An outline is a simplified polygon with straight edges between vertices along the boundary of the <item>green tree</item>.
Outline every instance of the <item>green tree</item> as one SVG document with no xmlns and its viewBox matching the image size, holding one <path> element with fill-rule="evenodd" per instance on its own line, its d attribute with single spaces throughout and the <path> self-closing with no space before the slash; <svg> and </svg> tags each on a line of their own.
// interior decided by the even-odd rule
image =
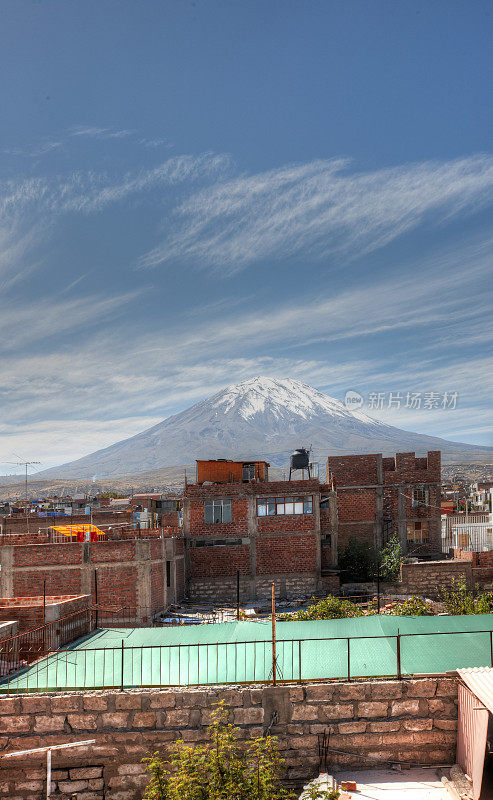
<svg viewBox="0 0 493 800">
<path fill-rule="evenodd" d="M 310 605 L 308 608 L 299 610 L 290 614 L 279 615 L 281 619 L 295 621 L 300 620 L 307 621 L 335 619 L 357 617 L 362 616 L 362 611 L 357 605 L 348 600 L 329 595 L 325 598 Z"/>
<path fill-rule="evenodd" d="M 365 541 L 357 538 L 351 538 L 342 553 L 339 559 L 339 566 L 343 571 L 343 577 L 345 581 L 358 581 L 365 582 L 373 579 L 376 575 L 379 555 L 376 549 Z"/>
<path fill-rule="evenodd" d="M 144 795 L 144 800 L 291 800 L 295 796 L 283 787 L 281 780 L 284 762 L 278 751 L 275 737 L 268 736 L 255 739 L 241 746 L 239 740 L 239 731 L 227 722 L 228 712 L 222 701 L 212 712 L 212 721 L 208 728 L 209 740 L 206 744 L 191 746 L 180 740 L 172 745 L 168 761 L 164 764 L 157 752 L 145 759 L 151 778 Z"/>
<path fill-rule="evenodd" d="M 383 580 L 391 582 L 395 582 L 399 579 L 400 566 L 402 555 L 402 547 L 399 538 L 394 534 L 389 540 L 382 550 L 381 554 L 380 571 L 380 575 Z"/>
</svg>

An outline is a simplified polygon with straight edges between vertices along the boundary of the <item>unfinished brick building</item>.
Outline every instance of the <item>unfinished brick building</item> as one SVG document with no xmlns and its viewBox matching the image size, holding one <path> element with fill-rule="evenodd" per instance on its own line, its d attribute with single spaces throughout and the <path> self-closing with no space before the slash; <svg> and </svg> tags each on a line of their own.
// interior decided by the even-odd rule
<svg viewBox="0 0 493 800">
<path fill-rule="evenodd" d="M 43 544 L 13 544 L 0 547 L 0 562 L 1 566 L 0 593 L 2 598 L 43 595 L 44 587 L 49 595 L 91 595 L 94 603 L 96 599 L 95 583 L 97 570 L 98 602 L 103 605 L 135 610 L 137 617 L 156 614 L 183 597 L 184 577 L 183 543 L 181 539 L 161 536 L 152 538 L 142 538 L 89 542 L 74 542 Z"/>
<path fill-rule="evenodd" d="M 440 498 L 441 476 L 441 451 L 429 451 L 426 457 L 417 458 L 414 453 L 397 453 L 395 457 L 384 457 L 380 454 L 341 456 L 329 456 L 327 460 L 327 475 L 333 478 L 337 495 L 338 529 L 338 545 L 339 551 L 347 544 L 350 538 L 359 538 L 380 547 L 394 534 L 398 535 L 405 553 L 427 554 L 440 551 L 441 544 Z"/>
<path fill-rule="evenodd" d="M 320 506 L 322 486 L 317 479 L 272 482 L 256 479 L 258 475 L 266 476 L 267 470 L 262 468 L 262 462 L 255 462 L 251 478 L 240 468 L 245 462 L 218 462 L 224 464 L 219 474 L 216 462 L 201 462 L 200 475 L 202 484 L 224 474 L 237 479 L 230 482 L 215 482 L 211 485 L 188 485 L 183 496 L 183 525 L 188 595 L 194 599 L 233 600 L 236 596 L 237 571 L 240 573 L 240 598 L 245 599 L 260 599 L 268 596 L 274 580 L 279 596 L 306 595 L 322 587 L 322 532 Z M 330 524 L 330 514 L 324 513 L 324 560 L 330 562 L 332 541 L 329 536 L 328 554 L 325 531 Z"/>
</svg>

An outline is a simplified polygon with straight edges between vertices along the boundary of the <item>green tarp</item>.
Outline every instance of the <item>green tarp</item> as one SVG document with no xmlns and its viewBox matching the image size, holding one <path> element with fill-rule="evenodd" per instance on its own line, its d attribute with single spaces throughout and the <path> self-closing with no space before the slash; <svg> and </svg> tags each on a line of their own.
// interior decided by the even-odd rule
<svg viewBox="0 0 493 800">
<path fill-rule="evenodd" d="M 219 683 L 264 682 L 272 678 L 271 620 L 252 621 L 176 627 L 98 630 L 56 654 L 42 659 L 28 669 L 4 679 L 0 685 L 0 691 L 42 691 L 92 688 L 214 684 Z M 345 678 L 349 677 L 396 676 L 398 669 L 398 632 L 402 675 L 446 672 L 460 667 L 489 666 L 492 662 L 493 615 L 421 617 L 401 617 L 382 615 L 354 619 L 311 622 L 278 622 L 276 627 L 278 678 L 284 680 Z"/>
</svg>

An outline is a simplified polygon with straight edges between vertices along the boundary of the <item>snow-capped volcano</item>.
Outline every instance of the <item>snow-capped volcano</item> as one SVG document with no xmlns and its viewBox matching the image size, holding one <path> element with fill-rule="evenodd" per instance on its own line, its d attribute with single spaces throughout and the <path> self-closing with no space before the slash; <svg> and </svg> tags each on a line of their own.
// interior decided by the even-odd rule
<svg viewBox="0 0 493 800">
<path fill-rule="evenodd" d="M 490 454 L 492 449 L 457 443 L 406 431 L 379 422 L 359 411 L 349 410 L 339 401 L 302 382 L 288 378 L 283 380 L 260 376 L 228 387 L 194 406 L 168 418 L 142 433 L 65 465 L 39 473 L 39 477 L 48 476 L 85 478 L 128 475 L 160 468 L 193 463 L 195 459 L 216 458 L 254 459 L 265 458 L 275 466 L 286 466 L 293 448 L 313 445 L 313 459 L 324 465 L 329 454 L 382 452 L 389 455 L 399 451 L 414 451 L 418 453 L 440 449 L 446 459 L 460 461 L 477 456 L 480 450 Z"/>
<path fill-rule="evenodd" d="M 232 412 L 248 420 L 259 414 L 269 413 L 280 420 L 291 414 L 307 420 L 328 413 L 336 416 L 357 418 L 370 424 L 379 424 L 363 413 L 351 412 L 339 401 L 300 381 L 287 378 L 282 380 L 260 376 L 231 386 L 211 398 L 212 405 L 226 414 Z"/>
</svg>

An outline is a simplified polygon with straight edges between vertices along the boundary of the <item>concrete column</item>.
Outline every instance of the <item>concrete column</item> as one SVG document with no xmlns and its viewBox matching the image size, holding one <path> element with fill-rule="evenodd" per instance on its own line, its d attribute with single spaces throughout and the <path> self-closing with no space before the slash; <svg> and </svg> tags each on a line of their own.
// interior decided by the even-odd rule
<svg viewBox="0 0 493 800">
<path fill-rule="evenodd" d="M 0 548 L 0 557 L 1 567 L 0 576 L 1 582 L 0 584 L 1 588 L 0 593 L 2 598 L 12 597 L 14 596 L 13 587 L 13 569 L 14 547 L 11 545 L 7 545 Z"/>
<path fill-rule="evenodd" d="M 250 599 L 255 600 L 257 599 L 256 577 L 257 573 L 256 544 L 257 535 L 258 533 L 256 496 L 249 496 L 247 499 L 247 517 L 248 533 L 250 540 Z"/>
<path fill-rule="evenodd" d="M 321 534 L 320 511 L 320 494 L 314 494 L 312 498 L 312 509 L 314 524 L 314 531 L 316 543 L 316 583 L 318 588 L 320 588 L 321 580 Z"/>
<path fill-rule="evenodd" d="M 135 555 L 137 566 L 137 606 L 139 607 L 137 611 L 139 618 L 152 613 L 151 570 L 151 542 L 148 540 L 135 540 Z"/>
<path fill-rule="evenodd" d="M 409 487 L 405 485 L 400 485 L 398 488 L 398 535 L 401 545 L 403 554 L 407 554 L 407 539 L 406 516 L 406 499 L 405 495 L 409 492 Z"/>
<path fill-rule="evenodd" d="M 337 498 L 337 492 L 335 491 L 331 493 L 329 500 L 329 514 L 331 538 L 331 564 L 335 567 L 338 563 L 338 521 Z"/>
</svg>

